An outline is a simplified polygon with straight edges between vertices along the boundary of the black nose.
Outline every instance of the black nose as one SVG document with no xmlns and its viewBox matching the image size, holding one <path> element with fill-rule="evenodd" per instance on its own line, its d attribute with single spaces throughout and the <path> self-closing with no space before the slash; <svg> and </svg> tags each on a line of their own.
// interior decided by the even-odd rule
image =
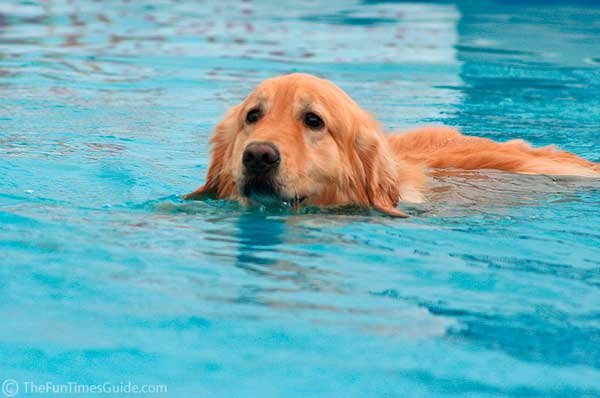
<svg viewBox="0 0 600 398">
<path fill-rule="evenodd" d="M 275 170 L 278 166 L 280 162 L 280 155 L 276 146 L 270 143 L 264 142 L 256 142 L 248 145 L 245 149 L 243 155 L 243 163 L 247 171 L 254 174 L 263 174 Z"/>
</svg>

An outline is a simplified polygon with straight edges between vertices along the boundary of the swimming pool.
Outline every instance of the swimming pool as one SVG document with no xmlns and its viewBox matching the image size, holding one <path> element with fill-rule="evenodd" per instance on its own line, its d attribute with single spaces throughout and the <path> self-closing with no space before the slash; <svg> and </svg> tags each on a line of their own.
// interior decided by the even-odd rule
<svg viewBox="0 0 600 398">
<path fill-rule="evenodd" d="M 431 203 L 404 208 L 415 216 L 401 221 L 366 212 L 261 212 L 218 201 L 182 202 L 179 196 L 200 186 L 207 168 L 209 135 L 215 122 L 263 78 L 295 71 L 314 73 L 335 81 L 392 131 L 432 122 L 454 125 L 466 132 L 503 141 L 521 136 L 539 146 L 554 143 L 591 160 L 600 161 L 600 9 L 583 2 L 513 2 L 403 3 L 371 1 L 338 3 L 283 2 L 276 6 L 257 2 L 114 1 L 2 2 L 0 11 L 0 380 L 16 380 L 20 396 L 27 396 L 26 383 L 167 385 L 167 396 L 190 397 L 342 397 L 591 397 L 600 395 L 600 183 L 589 180 L 489 173 L 436 178 Z"/>
</svg>

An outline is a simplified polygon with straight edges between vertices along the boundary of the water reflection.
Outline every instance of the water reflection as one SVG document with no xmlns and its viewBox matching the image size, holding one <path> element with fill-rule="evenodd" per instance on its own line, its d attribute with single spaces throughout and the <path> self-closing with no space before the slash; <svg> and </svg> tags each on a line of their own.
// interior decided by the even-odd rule
<svg viewBox="0 0 600 398">
<path fill-rule="evenodd" d="M 278 246 L 283 242 L 283 237 L 286 231 L 286 226 L 284 220 L 271 217 L 262 213 L 249 211 L 242 214 L 237 221 L 238 239 L 239 244 L 237 258 L 237 265 L 242 268 L 251 269 L 255 272 L 258 272 L 254 265 L 264 266 L 276 264 L 277 260 L 263 255 L 278 251 Z"/>
<path fill-rule="evenodd" d="M 255 276 L 275 282 L 273 286 L 268 283 L 264 292 L 283 291 L 338 291 L 335 285 L 327 281 L 328 277 L 337 274 L 325 267 L 313 266 L 319 262 L 320 254 L 306 249 L 321 237 L 302 226 L 303 216 L 291 214 L 279 215 L 273 212 L 248 209 L 241 213 L 236 223 L 236 233 L 237 251 L 235 259 L 235 266 Z M 265 280 L 261 279 L 252 288 L 258 296 L 264 289 L 259 286 L 264 284 Z M 284 306 L 293 304 L 282 302 L 277 302 L 281 297 L 268 305 Z M 332 245 L 337 243 L 331 240 Z"/>
</svg>

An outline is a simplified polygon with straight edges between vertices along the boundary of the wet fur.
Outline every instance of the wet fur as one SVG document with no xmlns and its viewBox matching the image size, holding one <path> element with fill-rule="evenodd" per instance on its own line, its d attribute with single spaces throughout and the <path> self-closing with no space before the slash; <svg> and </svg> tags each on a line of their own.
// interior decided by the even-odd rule
<svg viewBox="0 0 600 398">
<path fill-rule="evenodd" d="M 425 194 L 427 169 L 493 169 L 516 173 L 600 177 L 600 165 L 553 147 L 533 148 L 523 140 L 514 140 L 504 143 L 498 143 L 488 139 L 463 135 L 453 128 L 441 126 L 426 127 L 401 134 L 384 134 L 380 125 L 339 88 L 329 81 L 304 74 L 292 74 L 266 80 L 244 101 L 230 110 L 222 122 L 218 124 L 211 142 L 212 154 L 205 185 L 185 197 L 195 199 L 206 196 L 249 202 L 240 191 L 243 172 L 241 153 L 250 142 L 269 141 L 278 147 L 282 157 L 281 169 L 275 183 L 285 198 L 307 197 L 303 204 L 321 206 L 344 205 L 350 204 L 376 208 L 390 215 L 402 217 L 407 216 L 396 208 L 398 202 L 422 202 Z M 307 109 L 314 110 L 325 120 L 326 130 L 323 134 L 307 131 L 298 116 Z M 245 114 L 258 103 L 266 108 L 265 115 L 255 126 L 244 125 Z"/>
</svg>

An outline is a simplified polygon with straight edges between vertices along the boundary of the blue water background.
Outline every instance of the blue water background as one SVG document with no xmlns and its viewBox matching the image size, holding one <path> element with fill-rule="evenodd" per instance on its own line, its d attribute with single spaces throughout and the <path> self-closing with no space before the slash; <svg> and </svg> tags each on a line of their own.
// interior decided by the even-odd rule
<svg viewBox="0 0 600 398">
<path fill-rule="evenodd" d="M 263 78 L 299 70 L 334 80 L 392 131 L 434 122 L 454 125 L 466 132 L 503 141 L 519 137 L 538 145 L 553 144 L 600 162 L 600 8 L 594 2 L 365 2 L 77 1 L 4 1 L 0 5 L 0 380 L 47 382 L 167 384 L 169 397 L 600 397 L 600 182 L 589 180 L 494 173 L 465 173 L 433 179 L 429 204 L 404 208 L 414 216 L 407 220 L 389 219 L 370 212 L 349 211 L 296 214 L 249 210 L 219 201 L 184 203 L 179 196 L 201 185 L 207 169 L 210 131 L 229 106 L 236 104 Z"/>
</svg>

